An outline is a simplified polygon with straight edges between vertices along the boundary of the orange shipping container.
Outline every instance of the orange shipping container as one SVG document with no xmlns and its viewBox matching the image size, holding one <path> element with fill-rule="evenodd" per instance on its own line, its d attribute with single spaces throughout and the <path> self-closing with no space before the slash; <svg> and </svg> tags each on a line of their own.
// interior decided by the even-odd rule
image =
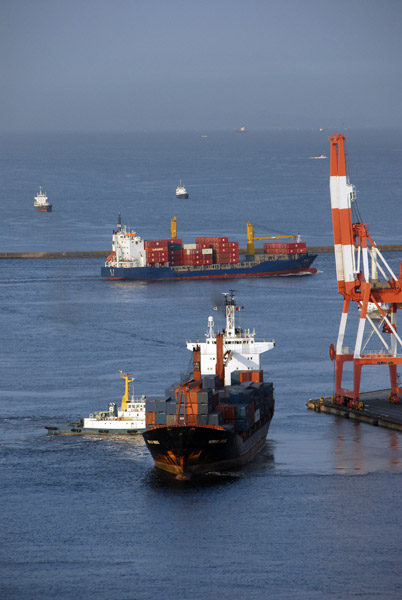
<svg viewBox="0 0 402 600">
<path fill-rule="evenodd" d="M 239 377 L 240 383 L 247 382 L 245 381 L 258 382 L 262 382 L 263 380 L 263 371 L 261 370 L 245 370 L 239 372 Z"/>
<path fill-rule="evenodd" d="M 147 426 L 156 424 L 156 412 L 146 412 L 146 424 Z"/>
</svg>

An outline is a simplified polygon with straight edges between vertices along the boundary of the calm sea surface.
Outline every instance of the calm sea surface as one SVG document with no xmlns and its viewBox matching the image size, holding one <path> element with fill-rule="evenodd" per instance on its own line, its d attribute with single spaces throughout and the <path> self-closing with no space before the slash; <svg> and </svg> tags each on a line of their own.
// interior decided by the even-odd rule
<svg viewBox="0 0 402 600">
<path fill-rule="evenodd" d="M 142 439 L 47 437 L 44 425 L 62 423 L 107 407 L 108 401 L 120 401 L 123 389 L 118 370 L 134 373 L 136 394 L 159 394 L 188 368 L 191 358 L 184 341 L 204 338 L 209 314 L 222 327 L 223 314 L 211 310 L 231 285 L 220 281 L 163 283 L 111 282 L 100 279 L 101 260 L 0 260 L 0 480 L 0 597 L 7 599 L 195 599 L 292 599 L 353 598 L 394 599 L 402 597 L 401 560 L 402 434 L 307 411 L 307 399 L 333 393 L 333 368 L 327 349 L 336 338 L 342 303 L 337 293 L 333 255 L 324 253 L 316 259 L 317 275 L 235 281 L 236 298 L 243 306 L 241 326 L 255 328 L 259 337 L 276 340 L 276 347 L 261 358 L 266 375 L 276 386 L 276 410 L 263 453 L 243 470 L 182 483 L 156 471 Z M 69 250 L 108 250 L 111 246 L 111 233 L 118 214 L 143 237 L 168 237 L 170 218 L 177 215 L 179 236 L 189 243 L 196 234 L 227 235 L 245 245 L 247 219 L 253 223 L 257 234 L 270 235 L 269 230 L 301 234 L 308 245 L 330 245 L 332 233 L 328 184 L 329 160 L 311 160 L 309 156 L 329 152 L 328 132 L 219 134 L 89 136 L 1 137 L 0 251 Z M 377 243 L 402 243 L 401 133 L 347 131 L 351 182 L 357 186 L 360 213 Z M 363 390 L 387 388 L 386 371 L 371 368 L 363 373 Z M 55 210 L 49 215 L 33 211 L 33 197 L 42 184 Z M 187 185 L 191 200 L 176 201 L 174 191 L 180 178 Z M 399 272 L 400 253 L 388 253 L 386 259 Z"/>
</svg>

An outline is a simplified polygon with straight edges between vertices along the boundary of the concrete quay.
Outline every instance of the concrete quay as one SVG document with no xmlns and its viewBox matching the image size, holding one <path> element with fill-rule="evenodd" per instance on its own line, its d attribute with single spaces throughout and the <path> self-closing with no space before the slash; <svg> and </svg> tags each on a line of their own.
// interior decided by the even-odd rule
<svg viewBox="0 0 402 600">
<path fill-rule="evenodd" d="M 355 420 L 376 426 L 388 428 L 402 432 L 402 404 L 392 404 L 388 400 L 390 389 L 360 393 L 360 400 L 362 403 L 362 409 L 351 409 L 343 405 L 334 404 L 331 397 L 323 397 L 319 399 L 309 399 L 306 407 L 317 412 L 334 415 Z"/>
</svg>

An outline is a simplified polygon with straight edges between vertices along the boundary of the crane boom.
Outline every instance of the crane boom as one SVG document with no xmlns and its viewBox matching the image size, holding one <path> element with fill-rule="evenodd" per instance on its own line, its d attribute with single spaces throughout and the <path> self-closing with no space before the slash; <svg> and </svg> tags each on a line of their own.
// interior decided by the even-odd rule
<svg viewBox="0 0 402 600">
<path fill-rule="evenodd" d="M 254 255 L 255 251 L 254 240 L 275 239 L 288 239 L 290 238 L 295 239 L 298 241 L 300 240 L 300 236 L 297 234 L 282 235 L 272 236 L 254 236 L 254 230 L 253 226 L 248 220 L 247 225 L 247 255 Z"/>
</svg>

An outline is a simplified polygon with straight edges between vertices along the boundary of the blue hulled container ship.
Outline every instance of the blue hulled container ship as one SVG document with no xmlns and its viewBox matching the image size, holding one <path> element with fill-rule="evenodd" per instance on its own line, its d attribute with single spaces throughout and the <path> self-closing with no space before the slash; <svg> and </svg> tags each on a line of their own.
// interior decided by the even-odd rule
<svg viewBox="0 0 402 600">
<path fill-rule="evenodd" d="M 144 240 L 133 231 L 121 225 L 120 215 L 116 230 L 113 231 L 112 250 L 101 270 L 102 277 L 109 279 L 126 280 L 168 281 L 190 279 L 231 279 L 247 277 L 264 277 L 284 275 L 299 275 L 316 273 L 316 268 L 310 268 L 317 255 L 307 253 L 305 244 L 300 242 L 299 236 L 269 236 L 255 238 L 252 225 L 247 223 L 248 240 L 246 252 L 241 255 L 238 242 L 231 241 L 226 237 L 196 237 L 194 243 L 184 245 L 182 239 L 176 237 L 176 218 L 172 219 L 170 239 Z M 254 247 L 254 239 L 271 239 L 257 253 Z M 294 241 L 276 242 L 279 238 L 289 238 Z"/>
</svg>

